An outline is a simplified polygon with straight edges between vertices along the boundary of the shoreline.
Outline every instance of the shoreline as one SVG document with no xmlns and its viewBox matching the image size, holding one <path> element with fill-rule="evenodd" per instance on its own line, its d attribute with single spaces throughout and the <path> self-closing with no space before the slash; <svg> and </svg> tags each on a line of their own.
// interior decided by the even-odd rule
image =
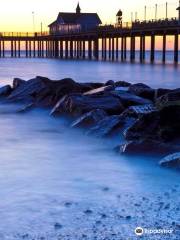
<svg viewBox="0 0 180 240">
<path fill-rule="evenodd" d="M 121 81 L 115 82 L 111 80 L 105 83 L 79 83 L 69 78 L 53 81 L 45 77 L 37 76 L 36 78 L 26 81 L 18 78 L 14 78 L 12 86 L 8 85 L 0 88 L 0 94 L 2 102 L 17 103 L 23 103 L 24 107 L 17 112 L 24 113 L 36 107 L 48 108 L 51 116 L 60 117 L 63 115 L 71 119 L 70 127 L 77 128 L 83 128 L 86 134 L 89 134 L 99 138 L 104 137 L 110 137 L 118 134 L 124 141 L 124 143 L 114 147 L 114 150 L 122 154 L 137 155 L 153 155 L 158 157 L 162 166 L 180 169 L 180 133 L 180 126 L 179 122 L 180 118 L 179 109 L 180 93 L 180 89 L 154 89 L 142 83 L 136 84 L 132 84 L 128 82 Z"/>
</svg>

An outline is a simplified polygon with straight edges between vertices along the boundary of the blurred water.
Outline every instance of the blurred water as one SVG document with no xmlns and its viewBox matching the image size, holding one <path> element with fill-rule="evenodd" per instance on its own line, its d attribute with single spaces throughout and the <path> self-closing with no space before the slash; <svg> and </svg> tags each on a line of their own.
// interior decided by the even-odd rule
<svg viewBox="0 0 180 240">
<path fill-rule="evenodd" d="M 160 168 L 157 163 L 159 159 L 119 156 L 111 150 L 119 143 L 119 139 L 112 140 L 108 139 L 95 139 L 78 130 L 69 129 L 69 122 L 61 118 L 53 118 L 49 116 L 49 111 L 38 109 L 25 114 L 17 114 L 18 105 L 12 105 L 0 104 L 0 216 L 2 220 L 0 226 L 0 240 L 39 239 L 52 240 L 63 239 L 80 240 L 82 235 L 78 238 L 75 234 L 85 233 L 91 237 L 86 239 L 94 240 L 91 236 L 94 222 L 98 219 L 101 213 L 109 214 L 104 225 L 111 228 L 115 227 L 127 237 L 134 239 L 134 228 L 141 223 L 151 228 L 157 224 L 171 227 L 171 221 L 179 221 L 180 217 L 176 209 L 179 202 L 179 194 L 180 188 L 179 183 L 180 177 L 178 173 L 174 171 Z M 89 61 L 68 61 L 49 59 L 0 59 L 0 85 L 11 83 L 14 77 L 20 77 L 26 79 L 32 78 L 36 75 L 42 75 L 54 79 L 60 79 L 66 77 L 71 77 L 78 81 L 85 82 L 93 81 L 122 80 L 133 82 L 144 82 L 154 87 L 179 87 L 179 74 L 180 68 L 172 65 L 150 65 Z M 168 200 L 172 207 L 171 212 L 167 211 L 159 213 L 159 201 L 164 201 L 165 192 L 170 192 L 171 194 Z M 63 231 L 72 236 L 67 238 L 59 238 L 50 236 L 60 234 L 54 230 L 54 226 L 58 221 L 63 225 Z M 129 223 L 118 220 L 117 214 L 134 216 Z M 83 212 L 90 208 L 94 210 L 92 218 L 84 216 Z M 137 202 L 141 204 L 141 212 L 134 207 Z M 65 203 L 73 203 L 69 210 L 65 207 Z M 149 198 L 147 202 L 142 203 L 142 197 Z M 44 234 L 48 234 L 49 238 L 43 238 Z M 126 239 L 119 236 L 115 239 Z M 104 188 L 109 190 L 103 192 Z M 99 233 L 103 236 L 103 231 Z M 27 233 L 33 237 L 28 237 Z"/>
<path fill-rule="evenodd" d="M 145 63 L 147 64 L 132 63 L 128 63 L 104 61 L 99 61 L 91 60 L 93 61 L 74 60 L 40 59 L 28 59 L 24 58 L 18 59 L 7 58 L 3 59 L 0 59 L 0 81 L 1 85 L 11 83 L 14 77 L 20 77 L 25 79 L 29 79 L 37 75 L 40 75 L 48 77 L 52 79 L 59 79 L 67 77 L 71 77 L 77 81 L 85 82 L 92 81 L 104 82 L 111 79 L 116 80 L 120 80 L 132 82 L 132 83 L 143 82 L 153 87 L 159 87 L 174 88 L 179 87 L 179 81 L 180 67 L 175 65 L 171 63 L 167 63 L 166 65 L 161 64 L 158 60 L 156 64 Z M 161 53 L 157 52 L 157 57 L 161 59 Z M 172 57 L 172 52 L 170 52 L 168 56 Z M 149 54 L 147 51 L 147 55 Z"/>
</svg>

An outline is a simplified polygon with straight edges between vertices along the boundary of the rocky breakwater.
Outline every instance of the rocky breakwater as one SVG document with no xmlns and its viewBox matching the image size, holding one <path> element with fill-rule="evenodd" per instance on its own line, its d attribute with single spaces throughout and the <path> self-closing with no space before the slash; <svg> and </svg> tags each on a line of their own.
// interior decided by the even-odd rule
<svg viewBox="0 0 180 240">
<path fill-rule="evenodd" d="M 12 86 L 7 85 L 0 89 L 0 93 L 1 99 L 6 102 L 19 102 L 24 103 L 24 107 L 18 112 L 24 112 L 34 107 L 49 107 L 51 116 L 60 116 L 64 115 L 69 117 L 72 121 L 71 127 L 79 127 L 84 128 L 86 133 L 94 135 L 97 137 L 109 137 L 113 135 L 122 136 L 123 142 L 120 141 L 119 146 L 114 149 L 122 154 L 153 154 L 161 158 L 168 157 L 160 161 L 161 166 L 171 167 L 179 169 L 180 165 L 179 160 L 175 160 L 173 156 L 179 156 L 180 148 L 180 89 L 154 89 L 142 83 L 134 84 L 121 81 L 115 82 L 111 80 L 106 83 L 79 83 L 69 78 L 56 81 L 53 81 L 45 77 L 37 76 L 36 78 L 26 81 L 15 78 Z M 177 155 L 170 155 L 175 153 Z"/>
</svg>

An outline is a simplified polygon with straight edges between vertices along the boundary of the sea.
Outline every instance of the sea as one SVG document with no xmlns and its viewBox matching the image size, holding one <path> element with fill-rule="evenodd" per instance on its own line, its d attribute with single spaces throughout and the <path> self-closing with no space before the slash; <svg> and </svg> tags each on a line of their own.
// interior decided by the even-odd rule
<svg viewBox="0 0 180 240">
<path fill-rule="evenodd" d="M 0 109 L 0 240 L 30 240 L 34 239 L 39 240 L 80 240 L 84 239 L 95 240 L 103 240 L 136 239 L 135 229 L 140 226 L 145 230 L 165 229 L 171 232 L 166 234 L 160 233 L 153 234 L 144 233 L 141 239 L 178 239 L 179 234 L 180 214 L 179 206 L 180 198 L 180 174 L 176 170 L 161 168 L 158 163 L 161 159 L 151 156 L 124 156 L 115 152 L 114 148 L 120 144 L 120 139 L 102 139 L 87 135 L 84 130 L 72 129 L 70 120 L 61 117 L 57 118 L 50 117 L 50 110 L 44 109 L 35 109 L 27 113 L 21 114 L 16 113 L 22 106 L 18 104 L 7 104 L 0 102 Z M 116 61 L 61 60 L 57 59 L 19 58 L 5 58 L 0 60 L 0 85 L 12 84 L 13 78 L 17 77 L 27 80 L 37 76 L 44 76 L 54 80 L 70 77 L 79 82 L 105 82 L 109 80 L 120 81 L 127 81 L 133 83 L 143 82 L 152 87 L 161 88 L 178 88 L 180 84 L 180 66 L 169 62 L 164 65 L 158 60 L 154 64 L 146 63 L 142 64 Z"/>
</svg>

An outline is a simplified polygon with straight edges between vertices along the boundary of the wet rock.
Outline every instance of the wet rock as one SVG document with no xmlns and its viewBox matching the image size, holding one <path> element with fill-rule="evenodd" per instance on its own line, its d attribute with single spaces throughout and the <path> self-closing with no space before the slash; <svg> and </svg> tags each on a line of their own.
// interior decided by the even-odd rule
<svg viewBox="0 0 180 240">
<path fill-rule="evenodd" d="M 116 85 L 115 82 L 112 80 L 108 80 L 105 84 L 105 86 L 113 86 L 113 89 Z"/>
<path fill-rule="evenodd" d="M 114 86 L 110 85 L 106 85 L 108 86 L 105 86 L 95 89 L 89 91 L 84 93 L 84 95 L 101 95 L 108 91 L 110 91 L 114 89 Z"/>
<path fill-rule="evenodd" d="M 73 116 L 78 116 L 86 113 L 96 109 L 100 109 L 104 111 L 109 114 L 117 114 L 121 113 L 124 109 L 123 105 L 121 103 L 118 99 L 114 97 L 109 95 L 95 96 L 85 96 L 76 94 L 72 94 L 66 96 L 61 99 L 60 99 L 51 112 L 51 115 L 67 114 Z"/>
<path fill-rule="evenodd" d="M 17 113 L 25 113 L 31 110 L 35 107 L 35 104 L 34 103 L 30 103 L 26 105 L 18 110 L 17 109 Z"/>
<path fill-rule="evenodd" d="M 180 100 L 180 89 L 175 89 L 160 97 L 156 100 L 156 106 L 160 109 L 162 109 L 166 107 L 173 106 L 179 106 Z"/>
<path fill-rule="evenodd" d="M 150 99 L 147 99 L 137 96 L 136 95 L 125 91 L 122 91 L 118 90 L 120 91 L 114 90 L 116 91 L 111 91 L 111 94 L 116 97 L 120 99 L 120 100 L 125 107 L 128 107 L 137 105 L 141 105 L 152 104 L 152 101 L 148 100 Z"/>
<path fill-rule="evenodd" d="M 58 230 L 62 228 L 63 226 L 59 223 L 55 223 L 54 226 L 55 230 Z"/>
<path fill-rule="evenodd" d="M 131 85 L 131 83 L 124 81 L 118 81 L 116 82 L 115 83 L 116 87 L 130 87 Z"/>
<path fill-rule="evenodd" d="M 0 88 L 0 97 L 8 96 L 12 91 L 12 89 L 10 85 L 7 85 Z"/>
<path fill-rule="evenodd" d="M 21 85 L 25 83 L 26 83 L 26 81 L 19 78 L 14 78 L 13 83 L 13 89 L 15 89 Z"/>
<path fill-rule="evenodd" d="M 152 100 L 154 100 L 155 92 L 156 91 L 145 84 L 141 83 L 136 83 L 138 84 L 134 84 L 129 87 L 129 91 L 134 94 L 141 97 Z"/>
<path fill-rule="evenodd" d="M 158 111 L 156 107 L 152 104 L 144 104 L 146 105 L 142 105 L 132 106 L 125 110 L 122 114 L 124 117 L 129 117 L 136 118 L 136 119 L 144 115 L 156 112 Z"/>
<path fill-rule="evenodd" d="M 83 212 L 88 215 L 89 215 L 93 213 L 93 211 L 89 209 L 88 209 Z"/>
<path fill-rule="evenodd" d="M 159 123 L 160 121 L 159 116 L 156 111 L 146 114 L 145 114 L 140 117 L 128 128 L 124 131 L 124 135 L 126 140 L 140 139 L 145 138 L 157 138 L 157 132 L 159 128 Z"/>
<path fill-rule="evenodd" d="M 171 105 L 163 108 L 159 111 L 160 119 L 160 127 L 159 136 L 163 139 L 167 141 L 175 140 L 180 138 L 180 105 Z"/>
<path fill-rule="evenodd" d="M 111 116 L 108 116 L 98 122 L 98 124 L 90 129 L 87 133 L 87 134 L 91 134 L 99 137 L 103 137 L 108 136 L 119 129 L 123 126 L 125 122 L 124 123 L 124 118 L 123 118 L 119 115 L 115 115 Z"/>
<path fill-rule="evenodd" d="M 14 85 L 16 85 L 19 87 L 16 87 L 8 98 L 9 100 L 14 101 L 20 101 L 24 100 L 32 102 L 35 102 L 41 106 L 51 106 L 55 105 L 60 98 L 67 94 L 72 93 L 82 93 L 91 89 L 83 84 L 76 83 L 74 80 L 68 78 L 57 81 L 53 81 L 47 78 L 39 76 L 37 76 L 37 77 L 28 81 L 26 81 L 21 84 L 15 82 Z"/>
<path fill-rule="evenodd" d="M 151 154 L 152 155 L 165 156 L 165 155 L 173 153 L 175 149 L 177 150 L 179 149 L 180 151 L 180 146 L 168 144 L 153 140 L 142 140 L 138 141 L 130 141 L 126 143 L 121 145 L 117 148 L 115 149 L 121 153 L 126 154 L 132 154 L 147 155 Z"/>
<path fill-rule="evenodd" d="M 93 110 L 89 112 L 84 114 L 74 121 L 71 126 L 74 127 L 84 127 L 91 126 L 95 124 L 99 121 L 106 117 L 107 115 L 104 110 L 98 109 L 94 109 L 96 110 Z"/>
<path fill-rule="evenodd" d="M 180 169 L 180 152 L 178 152 L 167 156 L 163 159 L 161 160 L 159 164 L 164 167 L 166 167 Z"/>
<path fill-rule="evenodd" d="M 72 206 L 72 202 L 67 202 L 63 205 L 65 205 L 65 207 L 69 207 Z"/>
</svg>

